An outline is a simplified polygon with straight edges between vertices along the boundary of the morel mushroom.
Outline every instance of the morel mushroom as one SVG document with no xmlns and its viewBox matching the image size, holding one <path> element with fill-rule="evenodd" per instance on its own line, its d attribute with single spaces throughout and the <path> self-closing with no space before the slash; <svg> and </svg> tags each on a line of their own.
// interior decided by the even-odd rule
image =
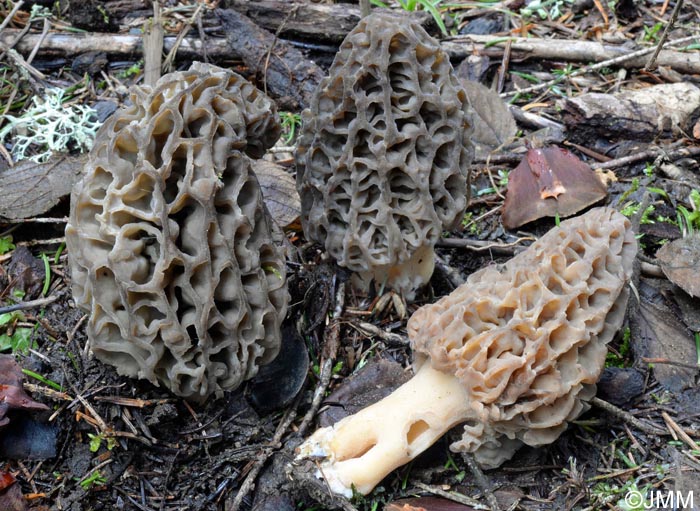
<svg viewBox="0 0 700 511">
<path fill-rule="evenodd" d="M 433 271 L 433 248 L 443 230 L 452 228 L 461 221 L 467 204 L 468 168 L 473 152 L 469 137 L 471 131 L 466 94 L 455 77 L 449 60 L 436 41 L 419 26 L 398 15 L 380 12 L 362 19 L 345 39 L 326 77 L 314 95 L 311 107 L 303 113 L 303 126 L 297 153 L 297 186 L 302 200 L 302 225 L 307 238 L 322 243 L 338 264 L 360 274 L 360 287 L 365 287 L 373 279 L 411 297 L 416 288 L 428 281 Z"/>
<path fill-rule="evenodd" d="M 259 365 L 273 359 L 280 346 L 280 324 L 285 314 L 287 301 L 284 255 L 280 247 L 280 231 L 268 217 L 248 156 L 258 157 L 277 140 L 280 131 L 273 102 L 237 74 L 214 66 L 195 63 L 188 71 L 169 74 L 161 78 L 153 89 L 136 90 L 132 95 L 132 105 L 114 114 L 99 131 L 82 179 L 74 188 L 66 234 L 75 303 L 92 313 L 86 329 L 92 349 L 98 359 L 115 366 L 120 374 L 159 382 L 178 395 L 200 401 L 219 389 L 232 389 L 255 374 Z"/>
<path fill-rule="evenodd" d="M 607 344 L 623 323 L 628 292 L 627 285 L 636 251 L 636 241 L 628 219 L 610 208 L 598 208 L 582 216 L 565 221 L 502 266 L 488 267 L 471 275 L 466 283 L 434 304 L 421 307 L 408 321 L 408 332 L 416 357 L 417 375 L 386 398 L 328 428 L 319 429 L 299 448 L 300 456 L 325 456 L 319 471 L 335 492 L 349 496 L 353 487 L 365 495 L 392 470 L 414 458 L 455 425 L 465 423 L 463 438 L 450 446 L 454 451 L 471 452 L 483 467 L 496 467 L 511 456 L 521 444 L 535 446 L 552 442 L 566 429 L 567 423 L 585 410 L 605 361 Z"/>
</svg>

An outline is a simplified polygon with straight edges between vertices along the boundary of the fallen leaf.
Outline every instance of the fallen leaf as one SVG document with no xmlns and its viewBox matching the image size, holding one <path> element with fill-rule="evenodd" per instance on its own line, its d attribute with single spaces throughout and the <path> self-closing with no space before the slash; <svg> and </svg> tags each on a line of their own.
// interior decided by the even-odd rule
<svg viewBox="0 0 700 511">
<path fill-rule="evenodd" d="M 304 341 L 294 326 L 286 325 L 282 329 L 282 336 L 283 340 L 278 356 L 271 362 L 260 367 L 257 374 L 251 381 L 249 385 L 250 398 L 251 402 L 256 409 L 263 412 L 269 412 L 277 409 L 281 409 L 290 404 L 302 388 L 307 376 L 309 365 L 308 355 Z"/>
<path fill-rule="evenodd" d="M 659 262 L 663 272 L 670 281 L 677 285 L 691 296 L 700 297 L 700 274 L 698 270 L 700 269 L 700 235 L 691 235 L 665 244 L 657 251 L 656 257 Z"/>
<path fill-rule="evenodd" d="M 26 246 L 20 245 L 15 248 L 8 266 L 6 279 L 0 274 L 0 285 L 11 285 L 12 289 L 23 292 L 25 299 L 30 300 L 38 297 L 42 290 L 44 284 L 45 274 L 45 270 L 44 265 L 41 260 L 35 257 Z"/>
<path fill-rule="evenodd" d="M 645 386 L 644 376 L 641 372 L 634 368 L 616 367 L 606 367 L 602 373 L 597 385 L 597 396 L 606 401 L 618 406 L 624 405 L 643 393 Z"/>
<path fill-rule="evenodd" d="M 0 470 L 0 491 L 4 490 L 16 482 L 16 480 L 12 474 L 3 470 Z"/>
<path fill-rule="evenodd" d="M 19 219 L 35 217 L 44 213 L 53 207 L 63 198 L 70 194 L 74 184 L 79 178 L 87 156 L 83 155 L 79 156 L 58 155 L 47 162 L 41 164 L 27 159 L 18 163 L 13 167 L 0 172 L 0 188 L 3 194 L 0 203 L 0 217 L 11 219 Z"/>
<path fill-rule="evenodd" d="M 403 366 L 397 362 L 382 358 L 374 358 L 356 373 L 345 379 L 341 385 L 327 397 L 327 408 L 319 414 L 319 425 L 323 427 L 328 426 L 347 416 L 355 413 L 387 396 L 411 377 L 412 373 L 404 370 Z"/>
<path fill-rule="evenodd" d="M 295 223 L 301 214 L 301 205 L 294 178 L 280 165 L 264 160 L 255 160 L 252 165 L 262 190 L 264 201 L 273 219 L 283 228 Z"/>
<path fill-rule="evenodd" d="M 509 175 L 507 192 L 502 212 L 502 224 L 509 230 L 540 218 L 559 216 L 563 218 L 574 214 L 606 197 L 607 190 L 590 167 L 566 149 L 550 147 L 529 149 L 524 159 Z"/>
<path fill-rule="evenodd" d="M 0 510 L 5 511 L 25 511 L 27 508 L 27 504 L 22 494 L 20 486 L 15 483 L 15 479 L 10 473 L 0 470 Z"/>
<path fill-rule="evenodd" d="M 462 79 L 460 82 L 466 91 L 469 103 L 475 113 L 473 117 L 474 131 L 471 139 L 475 146 L 477 157 L 484 157 L 498 148 L 510 142 L 517 132 L 517 127 L 514 119 L 507 105 L 496 92 L 477 82 Z"/>
<path fill-rule="evenodd" d="M 57 429 L 53 424 L 46 424 L 35 421 L 30 417 L 22 415 L 15 415 L 9 425 L 3 428 L 0 437 L 0 458 L 26 460 L 41 460 L 56 457 Z"/>
<path fill-rule="evenodd" d="M 434 497 L 420 497 L 416 498 L 408 498 L 395 501 L 386 505 L 383 511 L 475 511 L 474 507 L 469 506 L 445 499 Z"/>
<path fill-rule="evenodd" d="M 679 307 L 681 315 L 683 321 L 690 330 L 696 332 L 700 332 L 700 298 L 696 298 L 689 295 L 685 292 L 677 288 L 675 288 L 673 293 L 675 301 Z"/>
<path fill-rule="evenodd" d="M 687 366 L 696 364 L 697 356 L 693 335 L 677 317 L 662 293 L 670 292 L 672 285 L 665 281 L 653 281 L 646 279 L 640 279 L 638 289 L 640 300 L 638 313 L 630 314 L 631 346 L 636 359 L 646 358 L 660 360 L 653 365 L 654 375 L 661 386 L 672 392 L 679 392 L 695 385 L 696 370 Z"/>
<path fill-rule="evenodd" d="M 24 390 L 22 384 L 22 371 L 12 355 L 8 355 L 0 354 L 0 427 L 7 425 L 10 421 L 5 415 L 9 409 L 40 410 L 48 410 L 50 407 L 32 400 Z"/>
</svg>

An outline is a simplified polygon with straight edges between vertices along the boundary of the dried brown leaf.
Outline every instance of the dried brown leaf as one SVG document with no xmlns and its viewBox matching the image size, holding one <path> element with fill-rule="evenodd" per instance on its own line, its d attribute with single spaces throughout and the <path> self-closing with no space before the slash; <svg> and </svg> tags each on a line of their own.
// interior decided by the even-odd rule
<svg viewBox="0 0 700 511">
<path fill-rule="evenodd" d="M 559 216 L 563 218 L 574 214 L 606 197 L 606 188 L 589 166 L 567 150 L 555 147 L 537 149 L 530 149 L 519 165 L 510 173 L 507 192 L 502 212 L 502 224 L 509 230 L 540 218 Z"/>
<path fill-rule="evenodd" d="M 387 396 L 410 378 L 411 373 L 406 372 L 401 364 L 392 360 L 381 358 L 374 358 L 356 373 L 346 379 L 327 398 L 328 406 L 324 411 L 319 414 L 319 425 L 328 426 L 347 416 L 352 414 Z"/>
<path fill-rule="evenodd" d="M 79 178 L 86 159 L 85 155 L 79 156 L 59 155 L 44 163 L 39 163 L 28 160 L 20 162 L 13 167 L 0 173 L 0 190 L 2 190 L 2 201 L 0 201 L 0 217 L 15 219 L 31 218 L 43 214 L 58 203 L 62 198 L 70 194 L 74 184 Z"/>
<path fill-rule="evenodd" d="M 23 496 L 19 485 L 15 484 L 11 484 L 0 491 L 0 510 L 5 511 L 24 511 L 28 509 L 26 501 Z M 5 473 L 0 470 L 0 477 L 3 477 Z"/>
<path fill-rule="evenodd" d="M 656 256 L 664 273 L 669 280 L 680 287 L 690 295 L 696 297 L 700 297 L 700 274 L 698 271 L 700 268 L 700 235 L 692 235 L 683 238 L 677 239 L 662 246 L 657 252 Z"/>
<path fill-rule="evenodd" d="M 630 315 L 631 338 L 634 341 L 632 345 L 636 357 L 659 360 L 654 365 L 654 374 L 657 380 L 663 387 L 672 392 L 679 392 L 694 385 L 694 381 L 697 371 L 689 367 L 696 363 L 697 356 L 695 344 L 692 334 L 678 318 L 664 296 L 671 289 L 671 284 L 664 282 L 656 282 L 640 278 L 638 290 L 640 298 L 639 313 Z"/>
<path fill-rule="evenodd" d="M 25 393 L 22 383 L 22 371 L 12 355 L 8 355 L 0 354 L 0 427 L 4 426 L 10 421 L 5 415 L 9 409 L 44 410 L 49 410 L 48 406 L 33 400 Z"/>
<path fill-rule="evenodd" d="M 289 226 L 297 221 L 301 213 L 301 205 L 294 178 L 279 165 L 265 160 L 255 160 L 252 165 L 261 187 L 265 204 L 274 220 L 283 228 Z"/>
<path fill-rule="evenodd" d="M 461 83 L 466 91 L 470 105 L 475 113 L 473 117 L 474 127 L 474 132 L 471 139 L 475 146 L 477 157 L 484 157 L 498 148 L 510 142 L 514 137 L 517 131 L 516 123 L 507 105 L 496 92 L 479 83 L 462 79 Z"/>
</svg>

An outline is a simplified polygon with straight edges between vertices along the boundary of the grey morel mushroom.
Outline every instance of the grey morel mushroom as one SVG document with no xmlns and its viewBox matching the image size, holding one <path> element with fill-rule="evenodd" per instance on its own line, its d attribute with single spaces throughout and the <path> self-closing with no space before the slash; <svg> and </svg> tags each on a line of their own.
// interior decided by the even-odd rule
<svg viewBox="0 0 700 511">
<path fill-rule="evenodd" d="M 302 200 L 302 226 L 307 237 L 322 244 L 338 264 L 358 273 L 365 283 L 375 280 L 411 297 L 416 288 L 428 281 L 433 271 L 433 247 L 444 230 L 452 228 L 461 221 L 467 204 L 468 177 L 473 148 L 469 140 L 471 128 L 467 97 L 454 74 L 448 58 L 438 43 L 417 24 L 400 15 L 379 11 L 361 20 L 345 39 L 330 69 L 330 75 L 322 81 L 309 109 L 303 113 L 303 124 L 297 155 L 297 186 Z"/>
<path fill-rule="evenodd" d="M 328 428 L 318 429 L 299 449 L 300 457 L 326 458 L 319 464 L 319 476 L 325 477 L 332 491 L 350 496 L 352 486 L 365 495 L 394 469 L 419 455 L 452 427 L 464 423 L 463 438 L 450 446 L 454 452 L 471 452 L 483 467 L 496 467 L 512 456 L 520 445 L 538 446 L 552 442 L 586 409 L 605 362 L 608 344 L 623 323 L 629 291 L 627 286 L 638 247 L 629 220 L 611 208 L 599 208 L 562 223 L 502 266 L 489 266 L 471 275 L 465 284 L 433 304 L 419 308 L 408 322 L 407 331 L 415 353 L 416 375 L 389 396 Z"/>
<path fill-rule="evenodd" d="M 269 218 L 248 156 L 258 157 L 277 140 L 280 130 L 273 102 L 240 75 L 214 66 L 196 63 L 187 71 L 167 74 L 151 89 L 136 90 L 132 95 L 132 105 L 115 113 L 99 131 L 82 178 L 72 192 L 70 217 L 66 233 L 75 303 L 91 313 L 86 329 L 93 352 L 101 360 L 115 366 L 120 374 L 159 382 L 178 395 L 201 401 L 214 391 L 232 389 L 257 373 L 258 366 L 276 357 L 280 343 L 280 327 L 287 305 L 286 277 L 281 232 Z"/>
</svg>

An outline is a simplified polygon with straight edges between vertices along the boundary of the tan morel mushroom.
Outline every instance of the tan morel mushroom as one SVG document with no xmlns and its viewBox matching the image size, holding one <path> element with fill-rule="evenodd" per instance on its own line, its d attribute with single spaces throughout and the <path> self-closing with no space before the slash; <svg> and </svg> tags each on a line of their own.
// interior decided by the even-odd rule
<svg viewBox="0 0 700 511">
<path fill-rule="evenodd" d="M 610 208 L 599 208 L 562 223 L 502 266 L 487 267 L 471 275 L 466 283 L 436 303 L 420 308 L 408 321 L 408 331 L 416 357 L 416 375 L 388 397 L 328 428 L 319 429 L 299 449 L 300 457 L 324 457 L 319 470 L 333 491 L 350 497 L 352 486 L 365 495 L 391 471 L 414 458 L 455 425 L 465 423 L 463 438 L 450 446 L 453 451 L 472 452 L 483 467 L 494 467 L 509 459 L 521 444 L 536 446 L 552 442 L 566 429 L 567 423 L 587 408 L 586 401 L 595 394 L 595 384 L 605 363 L 606 346 L 623 322 L 628 294 L 627 284 L 638 247 L 628 219 Z"/>
<path fill-rule="evenodd" d="M 231 389 L 256 374 L 258 365 L 273 359 L 280 346 L 280 327 L 287 305 L 284 253 L 280 247 L 281 234 L 268 217 L 248 156 L 258 157 L 277 140 L 280 131 L 273 102 L 237 74 L 211 65 L 193 64 L 189 71 L 166 74 L 153 89 L 136 90 L 132 95 L 132 105 L 114 114 L 99 131 L 81 180 L 74 188 L 66 234 L 75 303 L 92 313 L 86 329 L 92 349 L 99 359 L 117 367 L 118 373 L 161 383 L 178 395 L 198 401 L 221 389 Z"/>
<path fill-rule="evenodd" d="M 360 274 L 359 287 L 364 287 L 373 279 L 411 297 L 416 288 L 428 281 L 433 271 L 433 248 L 443 230 L 452 228 L 461 220 L 467 204 L 468 168 L 473 152 L 469 137 L 471 131 L 466 95 L 453 72 L 448 57 L 422 27 L 397 14 L 377 12 L 361 20 L 345 39 L 330 69 L 330 75 L 323 80 L 315 94 L 310 109 L 303 113 L 303 125 L 297 155 L 297 186 L 302 200 L 302 224 L 306 237 L 322 244 L 338 264 Z"/>
</svg>

